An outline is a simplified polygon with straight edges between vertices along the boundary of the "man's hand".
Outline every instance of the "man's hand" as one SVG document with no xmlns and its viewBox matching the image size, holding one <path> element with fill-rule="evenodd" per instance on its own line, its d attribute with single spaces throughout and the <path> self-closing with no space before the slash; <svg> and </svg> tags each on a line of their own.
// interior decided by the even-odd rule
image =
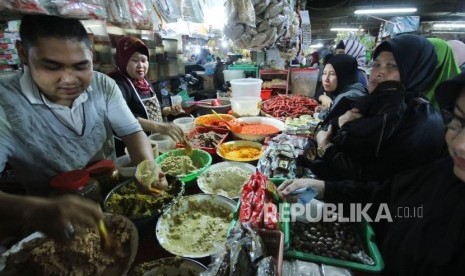
<svg viewBox="0 0 465 276">
<path fill-rule="evenodd" d="M 25 208 L 23 217 L 25 225 L 30 229 L 40 231 L 52 238 L 62 242 L 70 239 L 83 228 L 96 228 L 99 220 L 103 219 L 103 214 L 99 205 L 92 201 L 81 197 L 70 195 L 53 198 L 36 198 L 28 197 L 28 202 L 19 208 Z"/>
<path fill-rule="evenodd" d="M 338 118 L 338 122 L 340 128 L 341 127 L 345 124 L 349 122 L 363 117 L 363 116 L 358 109 L 354 108 L 353 109 L 346 111 L 345 114 L 344 114 Z"/>
</svg>

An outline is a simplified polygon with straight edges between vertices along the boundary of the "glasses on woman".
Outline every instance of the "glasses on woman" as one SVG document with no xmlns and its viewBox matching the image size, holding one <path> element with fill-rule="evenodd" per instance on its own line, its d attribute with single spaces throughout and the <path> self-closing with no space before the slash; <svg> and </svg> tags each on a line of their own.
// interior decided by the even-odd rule
<svg viewBox="0 0 465 276">
<path fill-rule="evenodd" d="M 387 71 L 397 71 L 398 69 L 398 68 L 397 64 L 393 63 L 382 63 L 377 61 L 373 61 L 371 64 L 371 68 L 375 70 L 379 70 L 379 69 L 383 68 Z"/>
</svg>

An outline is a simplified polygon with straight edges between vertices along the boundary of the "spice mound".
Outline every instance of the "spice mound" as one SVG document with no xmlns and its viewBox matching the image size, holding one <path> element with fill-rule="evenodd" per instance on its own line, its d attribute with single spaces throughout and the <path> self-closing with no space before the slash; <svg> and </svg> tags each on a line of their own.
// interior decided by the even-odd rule
<svg viewBox="0 0 465 276">
<path fill-rule="evenodd" d="M 189 156 L 169 156 L 160 163 L 161 167 L 164 173 L 167 174 L 176 176 L 185 175 L 190 173 L 198 169 L 199 168 L 195 167 L 192 161 Z"/>
<path fill-rule="evenodd" d="M 156 196 L 139 193 L 135 183 L 131 182 L 126 185 L 123 185 L 120 189 L 116 189 L 109 197 L 105 204 L 105 210 L 112 213 L 123 215 L 129 218 L 138 218 L 160 214 L 166 206 L 172 202 L 173 200 L 180 192 L 183 193 L 183 184 L 175 180 L 170 180 L 169 175 L 167 178 L 169 183 L 167 189 L 160 195 Z"/>
<path fill-rule="evenodd" d="M 105 221 L 115 243 L 120 243 L 119 250 L 108 255 L 103 252 L 101 246 L 101 238 L 97 229 L 92 229 L 88 228 L 68 242 L 61 244 L 47 237 L 35 239 L 22 245 L 22 250 L 16 254 L 10 255 L 7 260 L 7 264 L 21 269 L 32 268 L 37 275 L 102 275 L 108 269 L 114 271 L 113 269 L 122 265 L 130 266 L 128 262 L 131 251 L 131 235 L 135 232 L 128 223 L 124 220 L 107 217 Z M 121 267 L 121 274 L 127 267 Z"/>
<path fill-rule="evenodd" d="M 268 124 L 260 123 L 249 123 L 245 124 L 242 124 L 242 127 L 239 133 L 241 134 L 256 135 L 268 135 L 278 133 L 280 130 L 274 126 Z"/>
<path fill-rule="evenodd" d="M 221 152 L 226 159 L 237 161 L 241 161 L 245 160 L 254 159 L 258 158 L 261 154 L 261 149 L 255 147 L 249 146 L 222 146 L 221 151 Z"/>
<path fill-rule="evenodd" d="M 227 233 L 232 216 L 232 210 L 215 202 L 206 200 L 200 201 L 191 198 L 186 201 L 180 201 L 181 204 L 176 204 L 169 214 L 163 216 L 163 222 L 168 224 L 165 230 L 157 228 L 157 237 L 165 236 L 159 240 L 164 248 L 173 253 L 183 256 L 207 254 L 226 241 Z"/>
<path fill-rule="evenodd" d="M 215 171 L 208 171 L 202 175 L 198 182 L 204 181 L 207 187 L 206 187 L 211 193 L 216 194 L 222 195 L 230 198 L 234 198 L 239 197 L 241 188 L 245 182 L 249 179 L 252 174 L 252 172 L 236 167 L 228 167 L 221 170 Z"/>
</svg>

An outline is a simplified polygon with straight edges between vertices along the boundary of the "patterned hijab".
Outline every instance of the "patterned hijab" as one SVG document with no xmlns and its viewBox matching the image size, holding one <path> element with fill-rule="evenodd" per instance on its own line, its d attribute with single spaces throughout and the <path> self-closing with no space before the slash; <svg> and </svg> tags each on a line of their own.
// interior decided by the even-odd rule
<svg viewBox="0 0 465 276">
<path fill-rule="evenodd" d="M 139 39 L 135 37 L 129 36 L 125 36 L 119 40 L 117 45 L 116 52 L 116 62 L 118 69 L 118 71 L 131 80 L 132 83 L 141 95 L 145 95 L 149 94 L 151 90 L 148 82 L 143 78 L 138 80 L 131 78 L 126 69 L 130 58 L 136 51 L 147 56 L 148 59 L 149 53 L 147 46 Z"/>
<path fill-rule="evenodd" d="M 428 40 L 434 45 L 438 60 L 436 68 L 435 78 L 432 83 L 424 94 L 430 101 L 435 107 L 439 108 L 436 100 L 434 94 L 436 88 L 440 83 L 453 77 L 459 74 L 460 70 L 456 62 L 451 48 L 448 43 L 444 40 L 436 38 L 429 38 Z"/>
<path fill-rule="evenodd" d="M 400 78 L 402 83 L 406 89 L 406 91 L 413 94 L 413 96 L 420 96 L 431 84 L 435 77 L 435 69 L 437 65 L 437 56 L 433 44 L 425 38 L 418 35 L 407 34 L 403 34 L 394 37 L 390 40 L 382 42 L 375 50 L 373 54 L 373 60 L 383 51 L 393 52 L 392 53 L 399 69 Z"/>
<path fill-rule="evenodd" d="M 343 43 L 345 46 L 345 53 L 353 57 L 357 60 L 358 68 L 363 70 L 366 66 L 366 49 L 364 45 L 359 42 L 360 41 L 344 39 Z"/>
</svg>

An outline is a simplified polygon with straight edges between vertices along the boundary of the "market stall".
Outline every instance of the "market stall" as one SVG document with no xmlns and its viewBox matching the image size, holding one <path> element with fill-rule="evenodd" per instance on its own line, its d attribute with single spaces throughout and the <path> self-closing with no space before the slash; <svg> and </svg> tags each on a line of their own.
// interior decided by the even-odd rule
<svg viewBox="0 0 465 276">
<path fill-rule="evenodd" d="M 247 58 L 229 66 L 226 74 L 231 85 L 222 91 L 212 88 L 215 68 L 209 62 L 204 71 L 185 75 L 183 50 L 189 52 L 197 46 L 190 44 L 182 45 L 183 37 L 160 37 L 154 34 L 169 32 L 161 26 L 181 16 L 190 22 L 203 21 L 203 13 L 198 1 L 149 1 L 13 1 L 1 11 L 14 19 L 23 13 L 50 14 L 96 21 L 84 23 L 93 39 L 94 68 L 106 74 L 113 65 L 113 55 L 117 37 L 130 34 L 138 37 L 146 42 L 151 60 L 148 80 L 160 87 L 163 100 L 181 100 L 185 118 L 173 120 L 186 134 L 187 144 L 177 144 L 167 135 L 153 134 L 149 136 L 156 158 L 149 166 L 130 166 L 129 152 L 115 160 L 83 168 L 70 174 L 58 174 L 51 185 L 56 194 L 78 194 L 100 203 L 107 215 L 108 231 L 87 229 L 87 236 L 70 248 L 36 234 L 4 253 L 0 261 L 0 271 L 13 275 L 21 273 L 65 274 L 68 267 L 94 265 L 84 275 L 156 275 L 178 271 L 204 275 L 300 275 L 302 271 L 311 271 L 318 275 L 331 275 L 335 270 L 347 276 L 353 271 L 372 273 L 383 271 L 383 263 L 368 223 L 348 224 L 339 223 L 325 224 L 286 220 L 283 213 L 289 213 L 293 205 L 284 201 L 276 190 L 286 179 L 315 176 L 299 163 L 319 122 L 315 115 L 318 102 L 312 98 L 314 87 L 308 89 L 302 85 L 308 75 L 316 75 L 317 69 L 299 71 L 283 68 L 274 63 L 263 69 Z M 237 1 L 226 1 L 229 16 L 224 33 L 237 47 L 255 50 L 277 48 L 287 61 L 295 57 L 299 46 L 299 18 L 294 1 L 249 1 L 247 6 L 238 5 Z M 3 71 L 18 70 L 21 65 L 13 44 L 17 34 L 0 36 L 7 48 L 1 51 L 9 57 Z M 152 188 L 153 176 L 159 168 L 166 174 L 168 186 L 163 189 Z M 44 264 L 43 258 L 51 247 L 58 252 L 72 250 L 70 257 L 51 256 L 54 262 Z M 142 193 L 136 185 L 148 181 L 151 194 Z M 116 241 L 113 252 L 105 251 L 108 239 Z M 11 23 L 11 33 L 17 32 L 17 23 Z M 299 73 L 304 74 L 303 81 L 298 78 Z M 313 199 L 307 196 L 305 204 Z M 244 57 L 251 54 L 244 50 Z"/>
</svg>

